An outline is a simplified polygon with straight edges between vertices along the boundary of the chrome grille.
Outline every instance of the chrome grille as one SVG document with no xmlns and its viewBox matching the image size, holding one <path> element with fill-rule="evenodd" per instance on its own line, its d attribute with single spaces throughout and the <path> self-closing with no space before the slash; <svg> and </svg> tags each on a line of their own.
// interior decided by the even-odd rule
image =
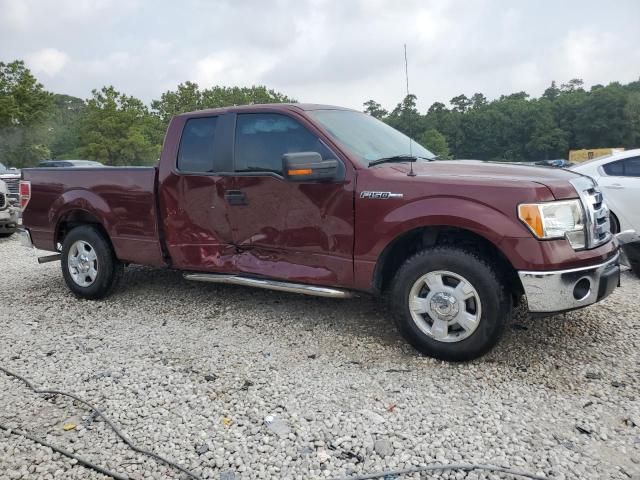
<svg viewBox="0 0 640 480">
<path fill-rule="evenodd" d="M 587 243 L 586 248 L 594 248 L 607 242 L 611 238 L 609 214 L 609 210 L 603 196 L 595 182 L 589 177 L 583 176 L 571 181 L 579 196 L 583 205 L 585 212 L 586 237 Z"/>
<path fill-rule="evenodd" d="M 9 196 L 15 199 L 19 199 L 19 188 L 20 176 L 10 176 L 8 177 L 0 177 L 0 179 L 6 183 L 8 191 Z"/>
</svg>

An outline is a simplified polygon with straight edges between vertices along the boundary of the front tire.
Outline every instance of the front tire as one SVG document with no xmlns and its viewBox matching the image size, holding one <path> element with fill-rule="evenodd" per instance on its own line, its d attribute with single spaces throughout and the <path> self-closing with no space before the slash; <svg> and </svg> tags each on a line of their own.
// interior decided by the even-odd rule
<svg viewBox="0 0 640 480">
<path fill-rule="evenodd" d="M 117 259 L 110 243 L 98 229 L 88 225 L 84 225 L 72 229 L 65 237 L 62 246 L 62 252 L 61 265 L 63 276 L 68 287 L 77 297 L 91 300 L 104 298 L 114 289 L 123 273 L 123 264 Z"/>
<path fill-rule="evenodd" d="M 498 341 L 511 315 L 511 297 L 496 270 L 476 254 L 457 247 L 437 247 L 422 251 L 407 259 L 397 272 L 390 292 L 391 308 L 397 325 L 403 337 L 418 350 L 428 356 L 449 361 L 465 361 L 477 358 L 489 351 Z"/>
</svg>

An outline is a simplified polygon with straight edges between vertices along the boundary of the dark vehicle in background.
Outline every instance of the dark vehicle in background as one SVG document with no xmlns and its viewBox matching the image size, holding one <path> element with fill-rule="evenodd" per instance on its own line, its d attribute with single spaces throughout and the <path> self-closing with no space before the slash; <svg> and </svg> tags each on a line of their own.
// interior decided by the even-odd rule
<svg viewBox="0 0 640 480">
<path fill-rule="evenodd" d="M 550 160 L 544 160 L 533 162 L 536 164 L 534 165 L 560 168 L 566 168 L 572 165 L 571 163 L 564 159 L 554 159 Z"/>
<path fill-rule="evenodd" d="M 21 174 L 20 170 L 13 168 L 7 168 L 4 164 L 0 163 L 0 180 L 5 182 L 8 193 L 8 198 L 9 202 L 13 205 L 18 205 L 19 201 L 19 183 L 21 178 Z"/>
<path fill-rule="evenodd" d="M 70 167 L 105 167 L 102 163 L 96 161 L 88 160 L 45 160 L 38 163 L 38 168 L 47 168 Z"/>
<path fill-rule="evenodd" d="M 67 287 L 80 298 L 95 299 L 109 295 L 128 263 L 177 268 L 189 280 L 242 285 L 337 298 L 364 292 L 387 297 L 398 328 L 408 341 L 425 354 L 447 360 L 468 360 L 484 354 L 497 342 L 510 317 L 512 308 L 524 295 L 531 313 L 546 314 L 585 307 L 606 298 L 619 284 L 619 242 L 609 231 L 608 208 L 592 179 L 567 170 L 475 161 L 435 161 L 432 153 L 393 128 L 361 112 L 328 106 L 293 104 L 271 104 L 206 110 L 175 116 L 168 127 L 159 164 L 154 167 L 137 167 L 24 169 L 21 187 L 25 244 L 56 253 L 40 261 L 60 260 Z"/>
</svg>

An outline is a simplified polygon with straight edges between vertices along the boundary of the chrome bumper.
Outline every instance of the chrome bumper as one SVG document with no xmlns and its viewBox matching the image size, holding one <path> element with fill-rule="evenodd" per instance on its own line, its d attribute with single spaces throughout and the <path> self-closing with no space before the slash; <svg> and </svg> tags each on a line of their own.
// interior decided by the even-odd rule
<svg viewBox="0 0 640 480">
<path fill-rule="evenodd" d="M 621 253 L 617 252 L 614 257 L 604 263 L 597 265 L 566 270 L 552 271 L 519 271 L 518 273 L 524 289 L 530 312 L 552 313 L 580 308 L 590 305 L 605 298 L 619 285 L 620 273 L 619 261 Z"/>
</svg>

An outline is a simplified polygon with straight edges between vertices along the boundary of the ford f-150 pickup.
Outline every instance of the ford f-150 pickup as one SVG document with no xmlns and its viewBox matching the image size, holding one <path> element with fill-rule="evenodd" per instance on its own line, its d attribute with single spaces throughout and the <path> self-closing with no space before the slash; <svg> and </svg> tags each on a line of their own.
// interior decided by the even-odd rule
<svg viewBox="0 0 640 480">
<path fill-rule="evenodd" d="M 386 294 L 391 313 L 404 337 L 422 353 L 446 360 L 467 360 L 480 356 L 494 346 L 509 319 L 513 305 L 525 296 L 529 311 L 544 314 L 586 307 L 607 297 L 619 283 L 619 242 L 610 234 L 608 210 L 596 185 L 589 177 L 558 169 L 476 161 L 437 161 L 431 152 L 375 118 L 352 110 L 320 105 L 278 104 L 206 110 L 175 116 L 168 127 L 160 160 L 156 167 L 55 168 L 24 169 L 20 186 L 25 243 L 56 253 L 40 260 L 61 260 L 62 274 L 70 290 L 80 298 L 99 299 L 110 293 L 128 263 L 181 269 L 188 280 L 237 284 L 330 297 L 347 297 L 359 292 Z"/>
</svg>

